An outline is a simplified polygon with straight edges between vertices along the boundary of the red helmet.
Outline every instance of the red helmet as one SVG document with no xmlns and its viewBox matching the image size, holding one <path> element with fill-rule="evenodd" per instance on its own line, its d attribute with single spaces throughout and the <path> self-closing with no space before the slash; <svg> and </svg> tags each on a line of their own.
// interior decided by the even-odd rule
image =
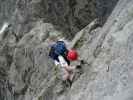
<svg viewBox="0 0 133 100">
<path fill-rule="evenodd" d="M 69 50 L 67 54 L 67 59 L 71 61 L 77 60 L 78 56 L 78 54 L 76 50 Z"/>
</svg>

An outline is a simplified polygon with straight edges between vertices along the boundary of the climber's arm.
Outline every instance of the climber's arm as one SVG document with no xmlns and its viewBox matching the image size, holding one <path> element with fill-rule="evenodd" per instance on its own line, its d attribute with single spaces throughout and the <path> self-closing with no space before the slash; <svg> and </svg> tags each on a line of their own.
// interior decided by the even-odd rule
<svg viewBox="0 0 133 100">
<path fill-rule="evenodd" d="M 68 71 L 72 71 L 77 67 L 75 66 L 69 66 L 65 60 L 64 57 L 60 56 L 58 57 L 61 67 L 63 67 Z"/>
</svg>

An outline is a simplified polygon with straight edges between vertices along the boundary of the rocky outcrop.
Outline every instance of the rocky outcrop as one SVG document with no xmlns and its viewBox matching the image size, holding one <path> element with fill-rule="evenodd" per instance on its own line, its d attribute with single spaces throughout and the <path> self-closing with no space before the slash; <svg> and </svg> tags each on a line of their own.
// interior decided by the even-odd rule
<svg viewBox="0 0 133 100">
<path fill-rule="evenodd" d="M 54 83 L 55 78 L 54 77 L 53 73 L 54 71 L 53 66 L 54 66 L 50 59 L 48 57 L 48 49 L 49 51 L 48 44 L 42 42 L 45 41 L 45 37 L 46 38 L 49 31 L 54 30 L 54 28 L 51 24 L 45 23 L 47 24 L 44 24 L 40 22 L 40 23 L 37 24 L 36 28 L 35 28 L 22 38 L 16 46 L 13 56 L 13 62 L 11 66 L 10 73 L 10 83 L 14 84 L 14 88 L 13 86 L 12 89 L 14 92 L 14 96 L 15 100 L 32 100 L 34 96 L 38 95 L 42 90 L 43 89 L 48 87 L 48 85 Z M 53 80 L 52 82 L 50 81 Z"/>
<path fill-rule="evenodd" d="M 65 100 L 83 100 L 81 99 L 88 100 L 129 100 L 133 98 L 131 94 L 133 89 L 132 82 L 133 84 L 132 77 L 133 79 L 132 72 L 132 41 L 132 23 L 133 18 L 132 13 L 132 0 L 120 0 L 117 6 L 114 10 L 112 14 L 108 19 L 108 20 L 104 26 L 98 33 L 94 32 L 91 32 L 88 36 L 87 42 L 81 47 L 81 51 L 82 57 L 87 60 L 90 66 L 88 66 L 88 71 L 82 75 L 78 81 L 74 83 L 72 88 L 71 90 L 65 98 Z M 83 50 L 87 52 L 82 52 Z"/>
</svg>

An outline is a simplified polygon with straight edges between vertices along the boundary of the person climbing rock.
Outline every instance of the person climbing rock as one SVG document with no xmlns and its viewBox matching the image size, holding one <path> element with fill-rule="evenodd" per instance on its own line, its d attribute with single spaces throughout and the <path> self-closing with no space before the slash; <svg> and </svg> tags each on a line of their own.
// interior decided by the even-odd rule
<svg viewBox="0 0 133 100">
<path fill-rule="evenodd" d="M 49 58 L 50 56 L 51 60 L 52 58 L 56 66 L 58 65 L 62 67 L 60 67 L 62 75 L 62 79 L 64 83 L 69 82 L 70 86 L 71 86 L 74 75 L 74 71 L 76 68 L 80 68 L 79 64 L 78 66 L 71 66 L 70 63 L 72 61 L 74 61 L 78 59 L 78 54 L 76 50 L 72 50 L 70 49 L 69 51 L 66 45 L 67 43 L 60 38 L 62 37 L 57 36 L 59 37 L 53 37 L 51 38 L 50 36 L 50 41 L 52 42 L 48 42 L 51 44 L 49 54 Z"/>
<path fill-rule="evenodd" d="M 59 65 L 61 66 L 62 73 L 62 77 L 63 81 L 67 81 L 66 80 L 70 82 L 71 85 L 71 83 L 73 78 L 73 74 L 76 67 L 74 66 L 70 66 L 70 61 L 78 60 L 77 59 L 78 56 L 76 51 L 72 50 L 69 51 L 66 47 L 64 42 L 62 41 L 57 41 L 56 43 L 52 45 L 50 50 L 49 55 L 54 61 L 56 66 Z"/>
</svg>

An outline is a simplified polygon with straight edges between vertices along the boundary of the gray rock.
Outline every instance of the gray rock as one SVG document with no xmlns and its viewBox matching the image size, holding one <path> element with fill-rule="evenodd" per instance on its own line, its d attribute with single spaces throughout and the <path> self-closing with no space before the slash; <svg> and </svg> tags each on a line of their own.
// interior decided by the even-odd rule
<svg viewBox="0 0 133 100">
<path fill-rule="evenodd" d="M 17 36 L 18 36 L 22 37 L 24 34 L 29 32 L 35 25 L 35 24 L 38 20 L 42 20 L 46 23 L 52 23 L 58 30 L 63 31 L 64 34 L 70 38 L 72 39 L 72 36 L 74 36 L 76 32 L 77 32 L 83 28 L 90 23 L 93 19 L 98 18 L 102 18 L 103 22 L 105 22 L 106 18 L 109 16 L 112 11 L 118 0 L 57 0 L 32 0 L 9 0 L 11 1 L 5 0 L 0 0 L 1 3 L 0 4 L 1 9 L 0 16 L 0 25 L 2 25 L 4 21 L 11 22 L 13 26 L 13 30 Z"/>
<path fill-rule="evenodd" d="M 65 26 L 62 30 L 71 28 L 69 29 L 79 30 L 81 24 L 78 26 L 74 24 L 73 16 L 77 16 L 83 22 L 83 26 L 90 21 L 92 17 L 84 20 L 87 16 L 85 12 L 89 10 L 85 9 L 85 4 L 88 3 L 86 0 L 80 1 L 71 2 L 73 7 L 70 11 L 70 6 L 68 1 L 54 1 L 54 3 L 50 0 L 49 1 L 43 0 L 33 0 L 25 1 L 19 0 L 16 5 L 17 5 L 14 16 L 12 20 L 16 19 L 14 26 L 14 28 L 16 24 L 16 30 L 14 30 L 15 34 L 19 36 L 22 31 L 22 37 L 18 41 L 14 41 L 10 42 L 11 37 L 15 37 L 11 34 L 6 36 L 4 40 L 0 42 L 0 100 L 132 100 L 133 85 L 133 66 L 132 68 L 133 62 L 133 45 L 132 47 L 133 37 L 132 31 L 133 29 L 133 14 L 132 12 L 133 8 L 132 4 L 133 0 L 120 0 L 112 13 L 103 27 L 97 27 L 97 26 L 90 31 L 90 27 L 86 27 L 79 32 L 80 35 L 75 36 L 72 42 L 75 47 L 78 51 L 81 59 L 84 59 L 86 63 L 82 66 L 84 73 L 78 77 L 78 79 L 74 81 L 71 88 L 68 89 L 61 93 L 62 89 L 60 81 L 57 77 L 58 70 L 56 70 L 52 60 L 48 56 L 49 45 L 46 40 L 49 35 L 49 32 L 60 31 L 51 24 L 58 24 L 60 26 Z M 102 9 L 103 12 L 99 12 L 99 16 L 104 16 L 105 8 L 109 13 L 116 1 L 110 0 L 111 4 L 109 4 L 109 9 L 107 6 L 101 7 L 97 0 L 98 9 Z M 69 22 L 64 25 L 64 21 L 65 15 L 70 16 L 68 18 Z M 110 1 L 102 1 L 101 4 L 106 4 Z M 44 23 L 48 18 L 50 23 Z M 85 10 L 82 14 L 78 12 Z M 74 12 L 70 12 L 73 8 Z M 58 16 L 61 20 L 59 22 Z M 81 17 L 83 13 L 84 17 Z M 91 14 L 95 17 L 96 15 Z M 87 22 L 83 21 L 87 20 Z M 40 12 L 45 11 L 42 13 Z M 77 2 L 77 4 L 74 3 Z"/>
<path fill-rule="evenodd" d="M 107 22 L 101 30 L 98 37 L 96 37 L 95 41 L 91 42 L 91 44 L 84 44 L 84 45 L 89 47 L 94 46 L 91 48 L 95 50 L 93 50 L 88 53 L 95 53 L 95 56 L 91 63 L 91 66 L 88 71 L 83 74 L 78 81 L 74 83 L 72 89 L 64 99 L 65 100 L 116 100 L 132 100 L 132 95 L 131 95 L 133 87 L 132 84 L 133 84 L 132 77 L 132 48 L 132 27 L 132 19 L 133 21 L 132 12 L 132 0 L 120 0 L 117 6 L 114 10 L 111 16 L 109 17 Z M 89 61 L 89 59 L 94 56 L 93 55 L 87 56 Z M 85 56 L 87 55 L 82 52 L 84 57 L 87 57 Z"/>
<path fill-rule="evenodd" d="M 13 57 L 13 63 L 10 70 L 10 82 L 15 85 L 14 86 L 13 89 L 16 100 L 21 100 L 20 97 L 22 96 L 23 100 L 25 97 L 25 100 L 29 100 L 30 97 L 31 99 L 35 96 L 39 95 L 39 91 L 40 93 L 44 88 L 42 87 L 46 87 L 47 89 L 47 85 L 51 84 L 54 82 L 47 83 L 53 79 L 53 70 L 54 66 L 52 62 L 51 64 L 51 61 L 48 56 L 48 51 L 49 49 L 47 43 L 43 43 L 47 37 L 48 32 L 52 27 L 52 31 L 54 28 L 49 24 L 39 24 L 39 27 L 34 28 L 31 32 L 27 34 L 20 40 L 15 49 Z M 43 42 L 42 39 L 42 38 L 44 38 Z M 41 34 L 38 34 L 39 33 Z M 25 95 L 26 94 L 28 95 Z"/>
</svg>

